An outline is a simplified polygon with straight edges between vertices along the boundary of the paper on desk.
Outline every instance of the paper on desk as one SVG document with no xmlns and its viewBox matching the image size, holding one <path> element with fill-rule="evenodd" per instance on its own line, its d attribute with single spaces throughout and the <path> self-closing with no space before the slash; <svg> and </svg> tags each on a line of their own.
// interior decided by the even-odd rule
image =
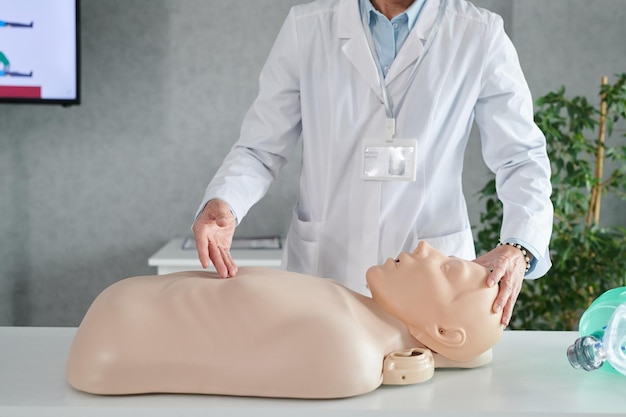
<svg viewBox="0 0 626 417">
<path fill-rule="evenodd" d="M 231 249 L 281 249 L 281 238 L 278 236 L 264 236 L 262 237 L 235 237 L 232 242 Z M 194 237 L 189 236 L 184 239 L 182 246 L 182 250 L 196 250 L 196 245 Z"/>
</svg>

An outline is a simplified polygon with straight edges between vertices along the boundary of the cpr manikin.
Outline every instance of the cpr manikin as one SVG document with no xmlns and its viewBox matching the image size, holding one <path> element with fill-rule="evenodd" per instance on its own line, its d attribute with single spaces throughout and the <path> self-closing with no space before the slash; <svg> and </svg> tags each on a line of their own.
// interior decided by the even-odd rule
<svg viewBox="0 0 626 417">
<path fill-rule="evenodd" d="M 493 314 L 492 307 L 498 288 L 486 286 L 487 269 L 475 263 L 447 256 L 422 241 L 413 253 L 405 253 L 367 270 L 367 282 L 373 296 L 369 298 L 345 288 L 334 281 L 280 270 L 261 268 L 241 268 L 236 278 L 220 279 L 214 273 L 199 271 L 129 278 L 118 282 L 103 291 L 92 304 L 78 329 L 70 350 L 66 371 L 67 381 L 76 389 L 97 394 L 187 393 L 272 397 L 317 398 L 340 398 L 371 392 L 383 383 L 397 384 L 419 382 L 432 376 L 433 356 L 436 366 L 461 367 L 481 366 L 491 360 L 491 349 L 502 333 L 499 314 Z"/>
</svg>

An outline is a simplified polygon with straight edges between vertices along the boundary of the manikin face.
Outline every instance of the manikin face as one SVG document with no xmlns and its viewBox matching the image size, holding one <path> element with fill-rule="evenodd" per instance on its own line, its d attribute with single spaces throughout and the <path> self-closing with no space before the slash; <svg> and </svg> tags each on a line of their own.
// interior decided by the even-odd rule
<svg viewBox="0 0 626 417">
<path fill-rule="evenodd" d="M 492 313 L 492 306 L 498 291 L 498 286 L 487 287 L 487 277 L 489 270 L 473 262 L 454 257 L 450 257 L 432 247 L 425 242 L 420 242 L 415 251 L 411 253 L 402 253 L 395 259 L 388 259 L 384 264 L 370 268 L 367 273 L 367 282 L 375 301 L 386 311 L 404 322 L 415 337 L 437 351 L 444 348 L 439 342 L 459 348 L 480 337 L 484 341 L 498 339 L 501 331 L 500 315 Z M 468 352 L 478 349 L 477 355 L 485 351 L 477 346 L 466 346 Z"/>
</svg>

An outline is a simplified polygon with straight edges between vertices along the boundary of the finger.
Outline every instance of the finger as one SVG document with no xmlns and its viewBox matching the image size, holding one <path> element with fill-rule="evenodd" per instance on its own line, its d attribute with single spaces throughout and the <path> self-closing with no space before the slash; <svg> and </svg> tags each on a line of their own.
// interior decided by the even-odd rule
<svg viewBox="0 0 626 417">
<path fill-rule="evenodd" d="M 219 217 L 215 217 L 215 222 L 217 226 L 222 227 L 226 227 L 230 226 L 231 221 L 233 220 L 232 215 L 229 217 L 225 214 L 222 213 Z"/>
<path fill-rule="evenodd" d="M 215 244 L 209 241 L 209 256 L 214 266 L 216 271 L 220 277 L 220 278 L 224 278 L 228 277 L 228 269 L 223 259 L 222 252 L 219 247 Z"/>
<path fill-rule="evenodd" d="M 489 268 L 491 272 L 489 274 L 487 278 L 487 284 L 490 288 L 494 286 L 503 278 L 505 274 L 505 270 L 504 269 L 499 267 L 487 266 L 487 268 Z"/>
<path fill-rule="evenodd" d="M 206 269 L 209 265 L 209 240 L 207 236 L 198 232 L 195 236 L 196 246 L 198 257 L 201 263 L 202 267 Z"/>
<path fill-rule="evenodd" d="M 515 301 L 513 297 L 511 297 L 504 306 L 502 315 L 501 324 L 506 327 L 509 323 L 512 316 L 513 308 L 515 304 Z"/>
<path fill-rule="evenodd" d="M 520 293 L 522 290 L 522 285 L 520 281 L 517 281 L 518 285 L 514 286 L 511 296 L 505 305 L 502 311 L 502 320 L 501 322 L 504 327 L 508 326 L 510 321 L 513 316 L 513 310 L 514 308 Z"/>
<path fill-rule="evenodd" d="M 513 283 L 511 277 L 507 276 L 500 280 L 500 284 L 498 294 L 494 302 L 493 306 L 493 310 L 496 314 L 503 310 L 504 307 L 511 296 L 513 292 Z"/>
<path fill-rule="evenodd" d="M 237 276 L 236 275 L 238 271 L 238 268 L 231 255 L 230 251 L 227 250 L 223 248 L 221 248 L 222 252 L 222 259 L 223 259 L 228 272 L 228 276 L 231 277 Z"/>
</svg>

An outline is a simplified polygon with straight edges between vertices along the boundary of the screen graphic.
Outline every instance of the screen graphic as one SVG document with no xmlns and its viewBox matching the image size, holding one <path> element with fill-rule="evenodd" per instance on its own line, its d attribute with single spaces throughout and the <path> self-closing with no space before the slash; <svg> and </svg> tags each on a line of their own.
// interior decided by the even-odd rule
<svg viewBox="0 0 626 417">
<path fill-rule="evenodd" d="M 79 102 L 78 6 L 78 0 L 0 0 L 0 102 L 56 103 L 75 104 Z"/>
</svg>

